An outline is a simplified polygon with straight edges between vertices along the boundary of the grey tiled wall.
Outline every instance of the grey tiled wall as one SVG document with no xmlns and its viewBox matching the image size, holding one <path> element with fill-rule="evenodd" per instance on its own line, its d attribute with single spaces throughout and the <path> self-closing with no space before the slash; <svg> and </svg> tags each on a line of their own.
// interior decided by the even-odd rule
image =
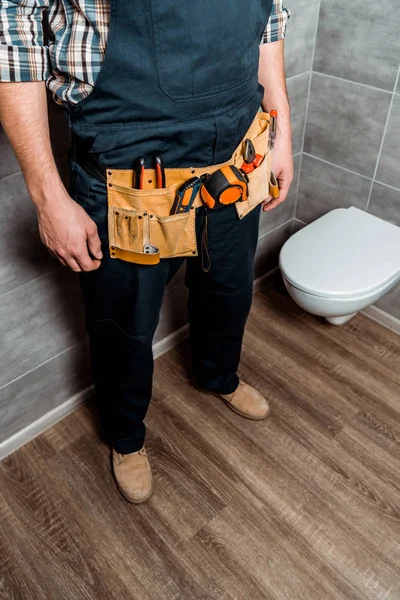
<svg viewBox="0 0 400 600">
<path fill-rule="evenodd" d="M 298 196 L 295 216 L 298 221 L 307 224 L 333 208 L 353 205 L 400 226 L 400 84 L 399 80 L 400 58 L 400 13 L 398 0 L 389 0 L 381 5 L 378 11 L 375 0 L 320 0 L 320 10 L 314 55 Z M 400 319 L 400 287 L 378 303 L 380 308 Z"/>
</svg>

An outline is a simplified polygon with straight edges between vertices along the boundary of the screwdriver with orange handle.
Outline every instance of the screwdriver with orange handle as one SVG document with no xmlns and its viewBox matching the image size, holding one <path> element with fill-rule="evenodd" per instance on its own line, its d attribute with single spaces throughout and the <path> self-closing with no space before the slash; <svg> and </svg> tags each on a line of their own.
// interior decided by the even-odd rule
<svg viewBox="0 0 400 600">
<path fill-rule="evenodd" d="M 270 120 L 269 139 L 269 149 L 273 151 L 275 143 L 277 127 L 278 110 L 271 110 L 270 112 L 271 122 Z M 277 180 L 273 172 L 271 172 L 270 177 L 270 196 L 274 199 L 279 198 L 280 191 L 279 190 L 279 185 Z"/>
<path fill-rule="evenodd" d="M 271 121 L 270 119 L 269 140 L 269 148 L 272 150 L 274 147 L 276 136 L 277 125 L 278 111 L 276 110 L 271 110 L 270 113 Z"/>
</svg>

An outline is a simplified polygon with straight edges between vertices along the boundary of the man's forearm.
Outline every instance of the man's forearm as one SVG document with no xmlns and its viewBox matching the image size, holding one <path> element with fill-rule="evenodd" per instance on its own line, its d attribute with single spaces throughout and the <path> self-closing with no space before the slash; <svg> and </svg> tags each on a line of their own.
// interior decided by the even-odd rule
<svg viewBox="0 0 400 600">
<path fill-rule="evenodd" d="M 16 154 L 33 202 L 39 207 L 50 200 L 58 191 L 65 190 L 57 170 L 51 147 L 48 120 L 46 91 L 44 82 L 33 82 L 15 83 L 0 82 L 0 120 Z"/>
<path fill-rule="evenodd" d="M 260 52 L 259 80 L 265 89 L 262 105 L 264 110 L 269 111 L 273 109 L 278 110 L 278 136 L 291 137 L 290 109 L 287 91 L 284 64 L 284 40 L 280 41 L 261 45 Z"/>
<path fill-rule="evenodd" d="M 278 198 L 264 204 L 263 211 L 272 210 L 286 199 L 293 177 L 292 138 L 292 130 L 290 118 L 290 109 L 287 91 L 284 64 L 284 40 L 263 44 L 260 49 L 259 81 L 264 87 L 263 109 L 268 112 L 274 109 L 278 111 L 277 130 L 272 163 L 272 169 L 279 183 L 280 192 Z"/>
</svg>

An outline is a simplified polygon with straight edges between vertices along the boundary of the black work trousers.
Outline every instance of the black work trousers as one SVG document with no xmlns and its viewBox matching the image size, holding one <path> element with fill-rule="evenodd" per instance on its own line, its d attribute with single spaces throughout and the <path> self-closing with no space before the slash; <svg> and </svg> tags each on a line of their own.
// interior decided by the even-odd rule
<svg viewBox="0 0 400 600">
<path fill-rule="evenodd" d="M 100 419 L 106 439 L 117 451 L 124 454 L 137 451 L 143 446 L 145 435 L 144 420 L 152 394 L 153 361 L 152 344 L 166 286 L 185 260 L 178 258 L 161 260 L 158 265 L 148 266 L 133 264 L 110 258 L 108 248 L 106 188 L 104 184 L 94 179 L 75 163 L 74 179 L 78 184 L 73 196 L 97 224 L 104 256 L 101 266 L 97 271 L 81 274 L 81 284 L 86 307 L 87 325 L 90 341 L 92 368 Z M 235 207 L 231 206 L 208 212 L 208 256 L 200 247 L 205 218 L 205 209 L 199 208 L 196 215 L 198 247 L 200 256 L 187 259 L 186 281 L 189 291 L 188 307 L 194 378 L 202 388 L 226 394 L 232 393 L 238 385 L 238 370 L 244 330 L 252 299 L 254 257 L 257 243 L 260 208 L 255 209 L 243 219 L 238 218 Z"/>
</svg>

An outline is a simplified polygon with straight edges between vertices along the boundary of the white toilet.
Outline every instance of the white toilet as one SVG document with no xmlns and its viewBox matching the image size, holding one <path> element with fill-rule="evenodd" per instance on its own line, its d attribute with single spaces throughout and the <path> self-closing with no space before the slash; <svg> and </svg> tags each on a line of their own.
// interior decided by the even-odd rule
<svg viewBox="0 0 400 600">
<path fill-rule="evenodd" d="M 300 307 L 313 314 L 325 317 L 329 323 L 340 325 L 348 321 L 359 311 L 374 303 L 393 288 L 400 282 L 400 228 L 354 207 L 335 209 L 293 235 L 284 245 L 280 254 L 280 267 L 287 290 L 293 299 Z"/>
</svg>

